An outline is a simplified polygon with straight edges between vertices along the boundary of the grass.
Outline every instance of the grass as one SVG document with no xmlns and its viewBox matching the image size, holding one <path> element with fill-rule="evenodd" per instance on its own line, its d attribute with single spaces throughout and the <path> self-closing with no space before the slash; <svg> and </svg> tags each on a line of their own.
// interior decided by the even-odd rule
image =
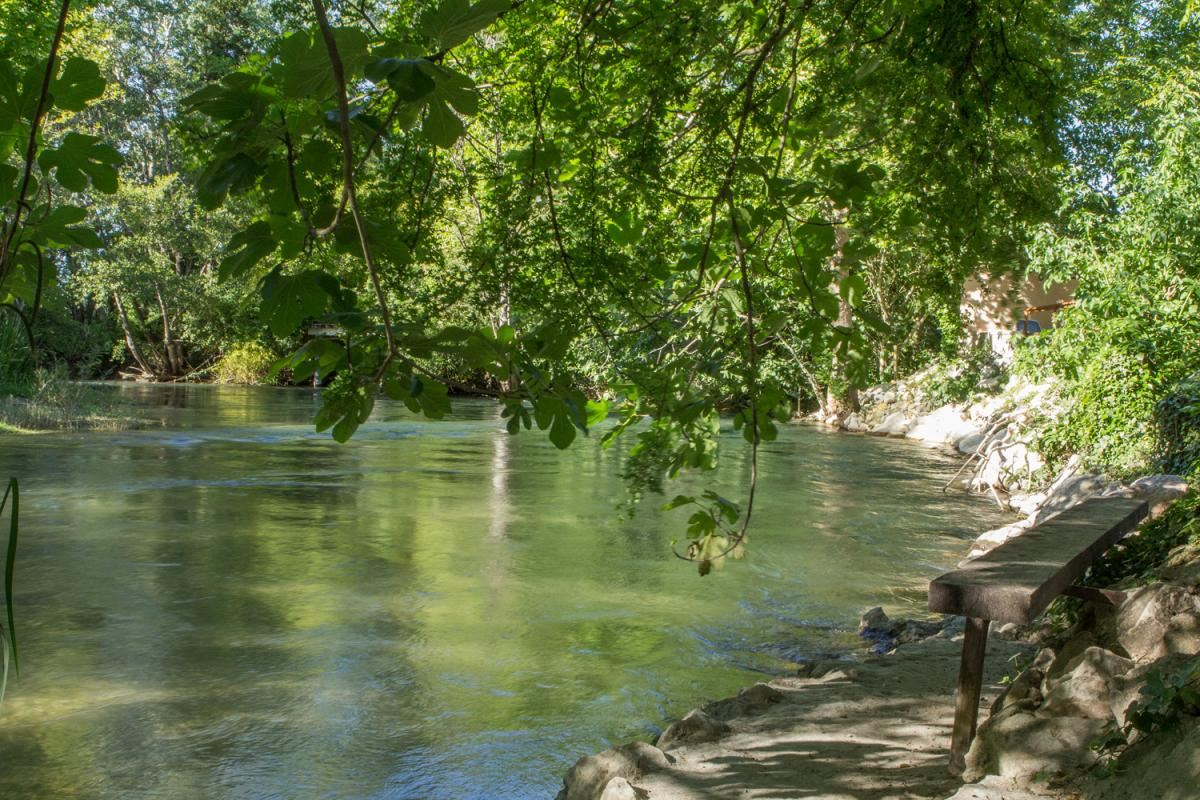
<svg viewBox="0 0 1200 800">
<path fill-rule="evenodd" d="M 63 370 L 38 370 L 28 385 L 13 392 L 14 387 L 6 387 L 9 391 L 8 396 L 0 398 L 0 433 L 28 433 L 50 431 L 116 431 L 138 427 L 138 419 L 130 416 L 104 392 L 70 380 Z"/>
</svg>

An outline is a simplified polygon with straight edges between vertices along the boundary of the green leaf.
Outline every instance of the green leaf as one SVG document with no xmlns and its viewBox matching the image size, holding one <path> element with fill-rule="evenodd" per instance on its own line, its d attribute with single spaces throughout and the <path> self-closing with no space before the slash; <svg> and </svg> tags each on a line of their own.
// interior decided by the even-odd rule
<svg viewBox="0 0 1200 800">
<path fill-rule="evenodd" d="M 20 177 L 21 173 L 16 167 L 9 164 L 0 163 L 0 206 L 4 205 L 15 199 L 18 193 L 18 187 L 17 182 Z"/>
<path fill-rule="evenodd" d="M 668 503 L 661 508 L 664 510 L 673 510 L 686 505 L 692 504 L 696 502 L 695 497 L 687 495 L 677 495 Z"/>
<path fill-rule="evenodd" d="M 341 342 L 328 338 L 312 338 L 292 355 L 283 357 L 273 364 L 269 373 L 271 377 L 275 377 L 284 369 L 291 370 L 292 382 L 299 383 L 307 380 L 315 375 L 319 380 L 324 379 L 327 375 L 344 367 L 348 359 L 346 348 Z"/>
<path fill-rule="evenodd" d="M 576 428 L 571 422 L 568 415 L 564 413 L 560 413 L 554 417 L 553 423 L 550 426 L 549 437 L 552 443 L 559 449 L 567 449 L 576 437 Z"/>
<path fill-rule="evenodd" d="M 67 204 L 56 208 L 48 214 L 44 213 L 45 206 L 35 209 L 28 218 L 37 222 L 29 222 L 24 239 L 36 242 L 44 247 L 52 248 L 61 247 L 73 247 L 96 248 L 102 246 L 102 242 L 93 228 L 78 224 L 84 221 L 87 215 L 84 209 Z"/>
<path fill-rule="evenodd" d="M 850 305 L 856 308 L 861 305 L 866 296 L 867 288 L 865 280 L 858 274 L 851 274 L 842 280 L 839 288 L 840 296 Z"/>
<path fill-rule="evenodd" d="M 327 47 L 319 32 L 299 31 L 285 38 L 279 48 L 280 67 L 277 72 L 280 89 L 285 97 L 296 99 L 310 98 L 323 101 L 335 92 L 336 84 Z M 333 35 L 348 83 L 361 73 L 369 61 L 367 36 L 362 30 L 354 27 L 338 27 L 333 29 Z"/>
<path fill-rule="evenodd" d="M 447 148 L 452 147 L 465 131 L 463 123 L 451 109 L 444 103 L 440 101 L 430 102 L 422 128 L 422 132 L 431 143 L 438 147 Z"/>
<path fill-rule="evenodd" d="M 606 400 L 594 401 L 589 400 L 586 404 L 586 425 L 589 427 L 596 425 L 606 420 L 609 412 L 609 404 Z"/>
<path fill-rule="evenodd" d="M 469 77 L 423 59 L 419 64 L 420 69 L 434 81 L 434 97 L 446 102 L 464 115 L 473 115 L 478 113 L 479 95 L 474 83 Z"/>
<path fill-rule="evenodd" d="M 20 110 L 21 92 L 18 79 L 7 59 L 0 58 L 0 131 L 6 131 L 12 128 L 20 118 Z"/>
<path fill-rule="evenodd" d="M 44 172 L 54 171 L 55 178 L 62 187 L 70 191 L 82 192 L 86 190 L 90 179 L 91 185 L 98 191 L 107 194 L 116 193 L 118 178 L 117 167 L 123 163 L 123 158 L 114 148 L 104 143 L 97 137 L 72 132 L 67 134 L 57 148 L 43 150 L 38 157 L 38 163 Z"/>
<path fill-rule="evenodd" d="M 512 0 L 483 0 L 473 5 L 467 0 L 444 0 L 438 9 L 424 18 L 421 25 L 422 32 L 437 42 L 442 49 L 448 50 L 462 43 L 476 33 L 486 28 L 502 14 L 512 8 Z"/>
<path fill-rule="evenodd" d="M 263 281 L 260 291 L 262 298 L 261 313 L 263 319 L 276 336 L 283 337 L 294 333 L 306 319 L 323 315 L 329 305 L 331 296 L 338 291 L 338 281 L 320 270 L 308 270 L 292 275 L 283 275 L 277 267 L 269 273 Z"/>
<path fill-rule="evenodd" d="M 273 237 L 279 243 L 281 250 L 280 255 L 281 259 L 290 259 L 302 254 L 308 234 L 308 230 L 304 223 L 293 217 L 276 214 L 272 214 L 267 220 Z"/>
<path fill-rule="evenodd" d="M 635 216 L 633 210 L 627 210 L 606 224 L 606 229 L 611 239 L 618 244 L 627 246 L 636 243 L 643 236 L 645 227 L 643 222 Z"/>
<path fill-rule="evenodd" d="M 220 263 L 219 274 L 222 280 L 234 279 L 245 275 L 259 262 L 275 251 L 277 244 L 273 236 L 270 224 L 265 220 L 255 222 L 232 237 L 226 248 L 226 254 Z"/>
<path fill-rule="evenodd" d="M 61 71 L 51 83 L 50 92 L 54 105 L 61 109 L 71 111 L 83 111 L 89 101 L 99 97 L 106 87 L 106 82 L 102 76 L 99 67 L 95 62 L 82 58 L 72 58 L 67 60 Z"/>
<path fill-rule="evenodd" d="M 408 102 L 419 102 L 432 94 L 435 88 L 435 79 L 422 68 L 422 64 L 430 64 L 426 59 L 410 59 L 384 58 L 371 63 L 366 70 L 366 77 L 377 84 L 385 82 L 396 94 L 398 99 Z"/>
<path fill-rule="evenodd" d="M 218 159 L 210 163 L 200 174 L 197 179 L 197 197 L 204 209 L 213 210 L 221 206 L 230 192 L 243 191 L 251 187 L 262 169 L 262 165 L 249 155 L 239 152 L 227 157 Z"/>
</svg>

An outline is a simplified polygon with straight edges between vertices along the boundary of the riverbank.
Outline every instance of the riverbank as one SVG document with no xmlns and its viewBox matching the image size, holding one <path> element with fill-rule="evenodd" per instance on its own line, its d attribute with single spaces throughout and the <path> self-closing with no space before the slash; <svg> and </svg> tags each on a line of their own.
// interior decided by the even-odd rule
<svg viewBox="0 0 1200 800">
<path fill-rule="evenodd" d="M 119 431 L 137 428 L 141 424 L 134 414 L 134 409 L 114 401 L 112 397 L 90 385 L 72 380 L 64 374 L 49 370 L 39 370 L 28 385 L 7 388 L 7 396 L 0 396 L 0 433 L 22 434 L 44 432 Z"/>
<path fill-rule="evenodd" d="M 958 785 L 947 771 L 959 646 L 951 629 L 917 643 L 905 644 L 894 655 L 806 665 L 799 674 L 748 687 L 737 696 L 698 708 L 663 732 L 655 747 L 642 742 L 581 759 L 568 774 L 558 800 L 595 800 L 794 797 L 881 799 L 886 798 L 942 798 Z M 984 694 L 997 698 L 1002 688 L 998 679 L 1011 671 L 1011 659 L 1029 653 L 1029 645 L 1004 639 L 988 649 L 987 674 L 992 678 Z"/>
<path fill-rule="evenodd" d="M 714 797 L 944 800 L 1022 800 L 1089 797 L 1130 800 L 1148 796 L 1184 800 L 1200 781 L 1200 530 L 1196 499 L 1180 475 L 1149 475 L 1124 484 L 1086 471 L 1077 458 L 1053 472 L 1034 447 L 1038 424 L 1054 414 L 1053 387 L 1012 380 L 995 395 L 962 405 L 926 407 L 918 385 L 885 386 L 866 392 L 863 411 L 836 423 L 845 431 L 911 438 L 930 447 L 952 447 L 967 458 L 947 487 L 988 494 L 1000 505 L 1022 516 L 1017 522 L 981 534 L 962 555 L 970 559 L 1091 496 L 1127 496 L 1148 500 L 1154 520 L 1092 574 L 1121 579 L 1118 586 L 1131 592 L 1123 604 L 1107 610 L 1059 603 L 1052 617 L 1024 629 L 1000 625 L 989 639 L 981 727 L 969 757 L 966 785 L 948 775 L 948 749 L 961 642 L 961 621 L 895 623 L 875 609 L 863 618 L 863 635 L 898 649 L 877 658 L 806 666 L 798 675 L 780 678 L 689 713 L 651 745 L 639 743 L 581 759 L 566 776 L 559 800 L 679 800 Z"/>
<path fill-rule="evenodd" d="M 636 743 L 581 759 L 566 775 L 558 800 L 696 800 L 700 798 L 821 798 L 831 800 L 1031 800 L 1035 798 L 1075 798 L 1188 800 L 1200 780 L 1200 534 L 1195 530 L 1198 504 L 1193 496 L 1137 535 L 1153 541 L 1126 544 L 1134 557 L 1179 541 L 1148 572 L 1126 579 L 1127 598 L 1114 608 L 1076 606 L 1056 609 L 1055 618 L 1023 629 L 1002 625 L 990 635 L 985 669 L 982 724 L 969 756 L 965 784 L 948 774 L 949 745 L 961 641 L 962 618 L 933 623 L 890 620 L 876 608 L 863 617 L 862 635 L 896 648 L 879 657 L 805 665 L 797 675 L 779 678 L 693 711 L 667 729 L 654 744 Z"/>
</svg>

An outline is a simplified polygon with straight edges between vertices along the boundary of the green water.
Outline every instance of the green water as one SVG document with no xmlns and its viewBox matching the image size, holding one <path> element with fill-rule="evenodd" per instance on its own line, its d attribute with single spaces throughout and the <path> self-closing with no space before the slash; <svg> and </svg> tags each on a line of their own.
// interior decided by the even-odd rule
<svg viewBox="0 0 1200 800">
<path fill-rule="evenodd" d="M 311 432 L 312 391 L 199 387 L 113 387 L 144 406 L 147 429 L 121 434 L 0 436 L 0 476 L 20 476 L 24 509 L 16 591 L 23 673 L 0 708 L 0 798 L 550 798 L 576 757 L 633 738 L 648 738 L 673 717 L 762 676 L 793 670 L 796 661 L 862 648 L 854 633 L 858 613 L 877 603 L 902 614 L 922 609 L 924 583 L 962 555 L 964 538 L 1000 522 L 987 502 L 939 492 L 956 460 L 916 445 L 791 427 L 763 452 L 761 493 L 750 557 L 704 579 L 668 553 L 668 541 L 682 530 L 683 512 L 656 512 L 654 502 L 631 520 L 619 518 L 619 457 L 586 441 L 562 454 L 540 436 L 508 437 L 490 404 L 460 401 L 455 419 L 432 423 L 385 404 L 347 446 Z M 736 498 L 747 467 L 733 435 L 717 488 Z"/>
</svg>

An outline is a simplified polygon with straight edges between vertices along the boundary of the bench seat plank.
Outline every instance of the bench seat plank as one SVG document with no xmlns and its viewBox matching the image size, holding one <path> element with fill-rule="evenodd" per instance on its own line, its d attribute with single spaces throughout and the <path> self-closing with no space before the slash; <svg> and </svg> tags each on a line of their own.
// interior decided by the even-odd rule
<svg viewBox="0 0 1200 800">
<path fill-rule="evenodd" d="M 1146 501 L 1115 497 L 1090 499 L 1035 527 L 1029 529 L 963 566 L 932 581 L 929 593 L 929 610 L 1001 622 L 1028 623 L 1079 577 L 1103 552 L 1130 532 L 1149 513 Z"/>
</svg>

